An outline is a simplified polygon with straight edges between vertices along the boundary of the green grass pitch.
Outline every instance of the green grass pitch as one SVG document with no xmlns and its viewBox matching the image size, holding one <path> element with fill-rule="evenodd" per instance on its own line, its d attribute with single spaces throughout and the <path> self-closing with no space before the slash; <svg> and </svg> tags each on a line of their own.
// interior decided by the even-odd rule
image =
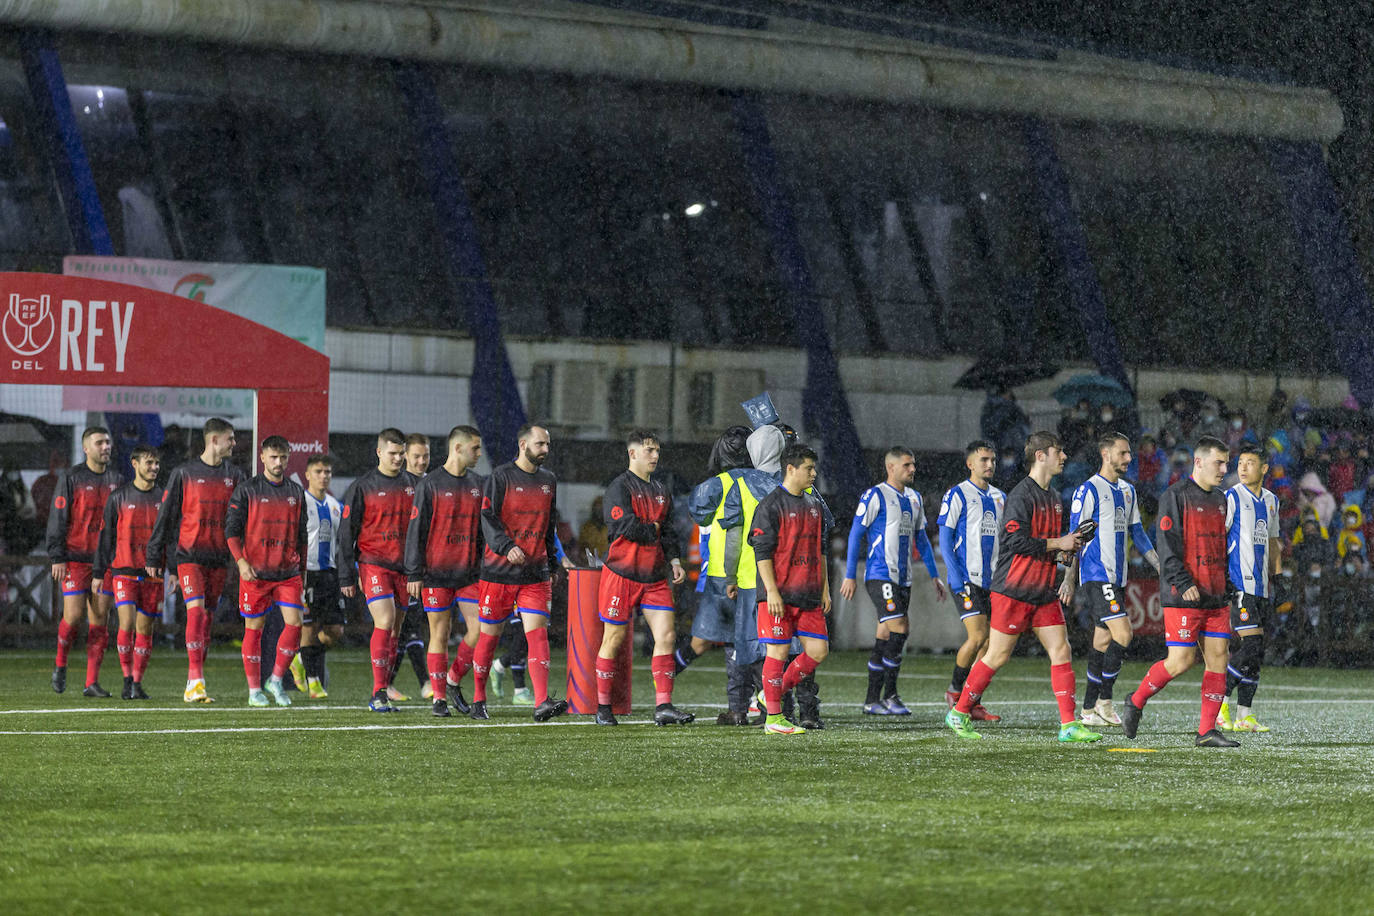
<svg viewBox="0 0 1374 916">
<path fill-rule="evenodd" d="M 637 664 L 635 694 L 641 709 L 617 729 L 593 728 L 584 717 L 535 726 L 527 709 L 494 703 L 491 723 L 435 719 L 418 699 L 395 716 L 366 713 L 368 666 L 360 651 L 331 655 L 331 698 L 284 709 L 249 710 L 239 660 L 226 647 L 212 654 L 207 681 L 219 702 L 208 708 L 183 705 L 184 655 L 158 647 L 147 678 L 150 703 L 81 698 L 83 658 L 74 653 L 69 692 L 58 697 L 48 688 L 49 653 L 0 653 L 0 913 L 404 913 L 493 912 L 1365 913 L 1374 911 L 1374 682 L 1367 671 L 1266 670 L 1255 712 L 1275 729 L 1235 750 L 1193 749 L 1200 677 L 1196 670 L 1171 686 L 1148 707 L 1136 743 L 1113 731 L 1097 746 L 1060 746 L 1044 659 L 1016 659 L 996 678 L 985 700 L 1005 720 L 981 727 L 987 740 L 960 743 L 941 725 L 949 658 L 912 657 L 904 667 L 902 692 L 915 714 L 907 720 L 862 717 L 863 655 L 837 652 L 819 670 L 827 730 L 790 739 L 713 724 L 724 695 L 722 658 L 709 654 L 679 678 L 676 701 L 701 718 L 683 729 L 645 725 L 651 691 L 646 662 Z M 1127 665 L 1119 694 L 1137 684 L 1145 666 Z M 104 667 L 106 687 L 119 687 L 113 651 Z M 415 684 L 407 664 L 397 682 Z"/>
</svg>

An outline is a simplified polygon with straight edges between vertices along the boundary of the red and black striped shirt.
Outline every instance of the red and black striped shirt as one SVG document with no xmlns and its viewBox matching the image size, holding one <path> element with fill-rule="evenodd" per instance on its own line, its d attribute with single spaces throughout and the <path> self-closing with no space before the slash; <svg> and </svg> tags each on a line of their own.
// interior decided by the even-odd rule
<svg viewBox="0 0 1374 916">
<path fill-rule="evenodd" d="M 405 470 L 391 478 L 375 468 L 355 480 L 344 495 L 339 535 L 339 572 L 341 584 L 356 582 L 358 563 L 364 563 L 400 572 L 404 570 L 406 532 L 410 521 L 416 479 Z"/>
<path fill-rule="evenodd" d="M 408 580 L 421 582 L 425 587 L 462 589 L 477 580 L 482 560 L 481 507 L 486 478 L 472 470 L 457 478 L 441 466 L 423 478 L 417 486 L 406 539 L 405 569 Z"/>
<path fill-rule="evenodd" d="M 775 580 L 784 604 L 803 610 L 821 608 L 825 577 L 826 550 L 825 545 L 827 512 L 820 498 L 810 491 L 794 497 L 784 486 L 778 486 L 760 501 L 754 512 L 748 537 L 757 561 L 772 560 Z M 760 590 L 759 599 L 765 598 Z"/>
<path fill-rule="evenodd" d="M 646 481 L 627 470 L 611 482 L 603 498 L 603 509 L 609 543 L 605 566 L 621 576 L 639 582 L 649 583 L 663 581 L 667 577 L 669 561 L 680 557 L 680 546 L 671 521 L 672 501 L 665 485 L 653 480 Z"/>
<path fill-rule="evenodd" d="M 304 573 L 308 536 L 304 489 L 290 479 L 275 484 L 262 473 L 240 484 L 234 491 L 228 506 L 225 524 L 227 546 L 235 560 L 246 559 L 259 579 L 274 581 L 286 580 Z"/>
<path fill-rule="evenodd" d="M 148 563 L 147 546 L 150 541 L 163 496 L 163 488 L 154 486 L 148 490 L 141 490 L 133 483 L 128 483 L 116 490 L 106 502 L 100 539 L 92 570 L 94 578 L 101 578 L 107 570 L 115 574 L 127 576 L 142 576 Z"/>
<path fill-rule="evenodd" d="M 235 489 L 247 476 L 227 460 L 211 467 L 198 458 L 187 462 L 174 470 L 170 476 L 147 552 L 150 566 L 176 566 L 183 562 L 211 566 L 224 565 L 230 557 L 224 534 L 224 523 L 230 497 Z"/>
<path fill-rule="evenodd" d="M 84 462 L 62 472 L 56 485 L 46 531 L 47 551 L 53 563 L 77 562 L 92 563 L 97 549 L 103 520 L 103 512 L 108 498 L 123 482 L 122 475 L 110 465 L 101 473 L 94 472 Z"/>
<path fill-rule="evenodd" d="M 1059 537 L 1063 534 L 1064 516 L 1060 494 L 1053 488 L 1043 488 L 1032 478 L 1028 476 L 1014 487 L 1006 499 L 998 548 L 997 564 L 991 590 L 1016 600 L 1039 606 L 1057 601 L 1056 579 L 1058 570 L 1053 554 L 1046 547 L 1046 540 Z"/>
<path fill-rule="evenodd" d="M 556 554 L 554 544 L 556 512 L 556 476 L 542 467 L 529 474 L 513 462 L 497 467 L 488 479 L 484 490 L 482 516 L 484 545 L 481 578 L 491 582 L 507 584 L 531 584 L 551 579 L 551 564 Z M 514 546 L 519 546 L 527 558 L 523 564 L 511 564 L 506 555 Z"/>
</svg>

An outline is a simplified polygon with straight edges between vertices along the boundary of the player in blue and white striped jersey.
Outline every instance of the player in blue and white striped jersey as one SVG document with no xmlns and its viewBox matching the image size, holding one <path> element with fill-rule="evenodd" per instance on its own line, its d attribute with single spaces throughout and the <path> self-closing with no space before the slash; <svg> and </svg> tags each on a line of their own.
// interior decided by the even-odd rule
<svg viewBox="0 0 1374 916">
<path fill-rule="evenodd" d="M 1271 573 L 1277 573 L 1281 564 L 1277 496 L 1261 485 L 1269 468 L 1258 446 L 1248 444 L 1240 448 L 1237 470 L 1240 482 L 1226 491 L 1228 578 L 1237 591 L 1232 601 L 1231 618 L 1233 636 L 1231 657 L 1228 665 L 1226 693 L 1228 698 L 1239 685 L 1236 713 L 1232 722 L 1228 701 L 1223 702 L 1217 721 L 1218 729 L 1262 732 L 1270 730 L 1258 722 L 1251 712 L 1263 657 L 1265 636 L 1273 615 Z"/>
<path fill-rule="evenodd" d="M 996 450 L 991 442 L 977 439 L 966 447 L 966 465 L 970 476 L 944 493 L 938 520 L 940 554 L 945 563 L 948 585 L 955 596 L 955 606 L 966 631 L 966 639 L 957 651 L 951 683 L 946 693 L 947 704 L 951 707 L 956 703 L 971 668 L 984 652 L 989 638 L 990 592 L 997 557 L 999 532 L 1006 495 L 991 483 L 997 467 Z M 970 716 L 983 722 L 1001 719 L 977 705 Z"/>
<path fill-rule="evenodd" d="M 886 480 L 867 490 L 860 498 L 849 537 L 845 577 L 840 592 L 847 601 L 854 597 L 858 558 L 863 541 L 867 541 L 865 572 L 866 586 L 879 617 L 874 647 L 869 663 L 869 687 L 863 712 L 874 715 L 910 715 L 910 711 L 899 699 L 896 683 L 909 630 L 907 617 L 910 598 L 912 560 L 919 555 L 931 579 L 938 600 L 945 600 L 945 591 L 937 572 L 932 548 L 926 530 L 926 520 L 921 495 L 911 488 L 915 478 L 914 453 L 905 447 L 895 446 L 885 456 Z"/>
<path fill-rule="evenodd" d="M 308 458 L 305 477 L 307 482 L 305 506 L 308 538 L 304 594 L 305 612 L 302 620 L 301 647 L 297 657 L 301 669 L 293 664 L 292 673 L 298 680 L 298 686 L 313 699 L 327 698 L 325 663 L 325 650 L 341 641 L 346 618 L 344 598 L 341 594 L 337 571 L 338 535 L 342 512 L 341 502 L 328 491 L 332 480 L 332 457 L 318 453 Z M 306 682 L 299 683 L 301 674 Z"/>
<path fill-rule="evenodd" d="M 1072 502 L 1069 528 L 1074 529 L 1087 520 L 1097 524 L 1093 538 L 1079 552 L 1078 574 L 1082 597 L 1095 623 L 1093 641 L 1088 656 L 1082 722 L 1089 726 L 1121 725 L 1112 705 L 1113 688 L 1133 632 L 1120 595 L 1127 582 L 1129 553 L 1128 536 L 1138 550 L 1157 571 L 1160 560 L 1141 522 L 1135 489 L 1123 478 L 1131 462 L 1131 445 L 1124 435 L 1113 432 L 1102 435 L 1097 444 L 1101 460 L 1101 470 L 1078 487 Z"/>
</svg>

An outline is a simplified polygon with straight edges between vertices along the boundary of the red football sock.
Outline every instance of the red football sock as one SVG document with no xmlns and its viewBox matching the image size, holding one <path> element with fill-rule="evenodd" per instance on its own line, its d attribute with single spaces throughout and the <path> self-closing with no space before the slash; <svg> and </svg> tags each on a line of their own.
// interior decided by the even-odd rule
<svg viewBox="0 0 1374 916">
<path fill-rule="evenodd" d="M 490 668 L 499 640 L 499 636 L 482 632 L 479 636 L 474 652 L 472 667 L 474 674 L 474 689 L 473 700 L 485 702 L 486 698 L 486 686 Z"/>
<path fill-rule="evenodd" d="M 276 659 L 273 670 L 273 676 L 279 679 L 283 678 L 289 670 L 291 663 L 299 649 L 301 626 L 285 624 L 277 642 Z"/>
<path fill-rule="evenodd" d="M 1154 664 L 1131 697 L 1131 702 L 1137 709 L 1143 709 L 1148 700 L 1165 687 L 1173 678 L 1168 672 L 1163 661 Z"/>
<path fill-rule="evenodd" d="M 984 692 L 997 671 L 979 659 L 974 664 L 969 673 L 961 692 L 960 697 L 954 708 L 963 713 L 970 713 L 974 706 L 978 705 Z"/>
<path fill-rule="evenodd" d="M 447 690 L 446 676 L 448 669 L 448 662 L 447 651 L 438 653 L 428 652 L 426 656 L 428 673 L 434 700 L 446 700 Z"/>
<path fill-rule="evenodd" d="M 262 630 L 245 628 L 243 636 L 241 653 L 243 665 L 249 689 L 261 689 L 261 658 Z"/>
<path fill-rule="evenodd" d="M 75 626 L 62 619 L 58 624 L 57 647 L 55 663 L 56 667 L 67 667 L 69 650 L 76 630 Z"/>
<path fill-rule="evenodd" d="M 1075 703 L 1076 689 L 1075 676 L 1071 663 L 1065 663 L 1051 666 L 1051 683 L 1059 709 L 1061 724 L 1067 724 L 1075 720 L 1076 707 Z"/>
<path fill-rule="evenodd" d="M 116 640 L 117 655 L 123 677 L 132 677 L 132 657 L 134 638 L 134 632 L 121 629 L 117 629 Z"/>
<path fill-rule="evenodd" d="M 547 627 L 541 627 L 525 632 L 528 646 L 527 669 L 532 684 L 536 706 L 544 703 L 548 698 L 550 651 Z"/>
<path fill-rule="evenodd" d="M 783 681 L 785 674 L 785 660 L 766 656 L 763 662 L 762 680 L 765 703 L 765 712 L 769 715 L 776 715 L 781 713 L 782 707 Z"/>
<path fill-rule="evenodd" d="M 598 705 L 610 705 L 612 701 L 612 696 L 616 674 L 617 664 L 617 658 L 603 658 L 598 655 L 595 662 L 597 698 Z M 655 679 L 658 673 L 655 668 Z"/>
<path fill-rule="evenodd" d="M 387 648 L 387 657 L 389 664 L 385 686 L 390 687 L 394 682 L 394 678 L 399 668 L 401 657 L 399 650 L 399 633 L 391 633 Z M 398 607 L 397 614 L 403 612 Z"/>
<path fill-rule="evenodd" d="M 1198 732 L 1201 735 L 1216 728 L 1216 720 L 1221 704 L 1225 698 L 1226 676 L 1223 672 L 1214 672 L 1208 671 L 1203 674 L 1201 689 L 1201 711 Z"/>
<path fill-rule="evenodd" d="M 656 706 L 671 703 L 675 678 L 677 671 L 676 662 L 672 654 L 652 656 L 651 668 L 656 698 Z"/>
<path fill-rule="evenodd" d="M 87 648 L 87 664 L 86 687 L 97 682 L 99 671 L 108 643 L 108 628 L 104 626 L 92 626 L 88 628 Z"/>
<path fill-rule="evenodd" d="M 782 690 L 784 694 L 796 687 L 800 680 L 816 670 L 818 663 L 807 654 L 803 652 L 794 659 L 785 672 L 782 684 Z"/>
<path fill-rule="evenodd" d="M 458 644 L 453 662 L 448 672 L 448 679 L 455 684 L 459 684 L 473 664 L 474 648 L 463 641 Z"/>
<path fill-rule="evenodd" d="M 370 641 L 370 655 L 373 671 L 374 688 L 372 692 L 385 691 L 388 685 L 392 658 L 390 651 L 391 637 L 390 629 L 374 627 Z"/>
<path fill-rule="evenodd" d="M 204 656 L 202 652 L 205 626 L 207 619 L 207 615 L 203 607 L 188 607 L 185 634 L 185 640 L 188 659 L 188 680 L 200 680 L 204 678 L 203 670 Z"/>
<path fill-rule="evenodd" d="M 136 634 L 133 650 L 133 662 L 132 677 L 135 682 L 141 683 L 148 666 L 150 659 L 153 637 L 151 633 Z"/>
</svg>

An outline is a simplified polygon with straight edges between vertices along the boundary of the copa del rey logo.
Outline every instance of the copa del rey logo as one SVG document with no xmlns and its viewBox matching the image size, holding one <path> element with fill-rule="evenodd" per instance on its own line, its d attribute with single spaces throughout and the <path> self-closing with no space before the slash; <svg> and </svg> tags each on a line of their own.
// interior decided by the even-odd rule
<svg viewBox="0 0 1374 916">
<path fill-rule="evenodd" d="M 63 299 L 55 309 L 51 295 L 23 298 L 17 293 L 10 293 L 2 324 L 3 338 L 9 350 L 12 370 L 40 370 L 51 367 L 53 360 L 61 371 L 102 372 L 110 368 L 115 372 L 123 372 L 135 306 L 133 302 Z"/>
</svg>

